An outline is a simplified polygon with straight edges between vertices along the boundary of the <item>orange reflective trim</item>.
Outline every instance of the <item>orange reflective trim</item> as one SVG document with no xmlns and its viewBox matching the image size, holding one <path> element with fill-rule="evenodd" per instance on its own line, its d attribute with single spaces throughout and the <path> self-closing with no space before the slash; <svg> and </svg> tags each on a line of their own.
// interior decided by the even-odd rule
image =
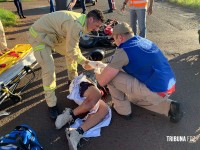
<svg viewBox="0 0 200 150">
<path fill-rule="evenodd" d="M 133 0 L 129 0 L 129 6 L 132 7 L 130 6 L 139 7 L 146 7 L 147 6 L 147 2 L 145 0 L 141 1 Z"/>
<path fill-rule="evenodd" d="M 146 1 L 145 3 L 132 4 L 134 5 L 132 6 L 139 7 L 146 7 L 147 5 Z"/>
<path fill-rule="evenodd" d="M 137 4 L 130 3 L 129 6 L 140 7 L 146 7 L 147 5 L 147 3 L 143 3 Z"/>
</svg>

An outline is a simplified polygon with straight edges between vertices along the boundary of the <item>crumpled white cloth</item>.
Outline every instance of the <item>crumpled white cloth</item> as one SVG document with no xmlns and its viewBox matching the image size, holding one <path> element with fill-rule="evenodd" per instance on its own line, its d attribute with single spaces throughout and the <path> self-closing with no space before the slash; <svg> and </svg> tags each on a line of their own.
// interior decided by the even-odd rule
<svg viewBox="0 0 200 150">
<path fill-rule="evenodd" d="M 94 69 L 94 72 L 100 74 L 103 69 L 108 65 L 100 61 L 89 61 L 88 64 L 84 64 L 82 65 L 84 69 L 86 65 L 90 65 L 89 66 Z"/>
<path fill-rule="evenodd" d="M 70 85 L 69 90 L 70 93 L 67 97 L 68 99 L 73 100 L 79 105 L 83 104 L 81 103 L 87 98 L 85 97 L 80 97 L 80 91 L 79 93 L 80 83 L 84 81 L 87 82 L 88 82 L 85 75 L 81 74 L 73 80 L 72 81 Z M 104 127 L 108 126 L 110 123 L 112 115 L 111 110 L 108 105 L 109 112 L 102 121 L 95 126 L 90 129 L 83 134 L 83 137 L 95 137 L 100 136 L 101 128 Z M 86 120 L 89 115 L 97 112 L 99 108 L 99 102 L 97 102 L 97 103 L 90 111 L 87 115 L 87 116 L 82 119 L 78 118 L 75 121 L 70 127 L 73 128 L 77 128 L 82 125 L 85 120 Z"/>
<path fill-rule="evenodd" d="M 102 71 L 107 65 L 108 64 L 105 64 L 100 61 L 92 61 L 88 63 L 88 64 L 94 68 L 94 72 L 100 74 Z"/>
<path fill-rule="evenodd" d="M 73 100 L 79 105 L 81 105 L 83 101 L 84 99 L 85 101 L 85 97 L 81 97 L 80 94 L 80 90 L 79 92 L 80 87 L 80 83 L 84 81 L 87 82 L 89 81 L 87 80 L 85 75 L 82 74 L 78 76 L 74 79 L 72 81 L 70 85 L 69 90 L 70 93 L 67 97 L 68 99 Z"/>
</svg>

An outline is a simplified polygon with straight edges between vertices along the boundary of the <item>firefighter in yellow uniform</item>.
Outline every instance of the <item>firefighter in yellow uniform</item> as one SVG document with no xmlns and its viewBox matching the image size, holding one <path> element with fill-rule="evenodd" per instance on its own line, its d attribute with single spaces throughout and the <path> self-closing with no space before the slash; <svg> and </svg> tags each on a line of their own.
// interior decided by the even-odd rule
<svg viewBox="0 0 200 150">
<path fill-rule="evenodd" d="M 56 78 L 55 71 L 54 60 L 52 56 L 52 50 L 60 54 L 65 56 L 66 60 L 66 63 L 68 71 L 68 79 L 71 80 L 78 75 L 77 70 L 77 64 L 82 64 L 83 68 L 87 70 L 94 69 L 96 65 L 101 64 L 101 62 L 95 62 L 87 60 L 82 54 L 79 47 L 79 39 L 82 34 L 85 34 L 93 30 L 97 30 L 102 24 L 104 20 L 103 13 L 99 10 L 96 9 L 91 11 L 86 15 L 70 11 L 58 11 L 53 13 L 47 14 L 43 16 L 32 25 L 29 29 L 29 41 L 33 48 L 34 54 L 35 57 L 42 70 L 42 74 L 43 86 L 45 94 L 45 98 L 48 106 L 51 118 L 56 119 L 58 112 L 56 104 L 57 103 L 57 99 L 55 95 L 56 83 Z"/>
</svg>

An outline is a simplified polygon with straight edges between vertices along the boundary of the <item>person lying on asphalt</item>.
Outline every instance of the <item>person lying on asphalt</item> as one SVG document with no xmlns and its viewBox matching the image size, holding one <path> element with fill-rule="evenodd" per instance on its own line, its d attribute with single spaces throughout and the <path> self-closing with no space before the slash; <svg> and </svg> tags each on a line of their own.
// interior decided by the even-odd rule
<svg viewBox="0 0 200 150">
<path fill-rule="evenodd" d="M 74 109 L 69 108 L 65 108 L 65 109 L 62 114 L 60 114 L 57 118 L 55 122 L 55 125 L 57 129 L 61 129 L 64 125 L 69 124 L 73 125 L 70 127 L 66 128 L 66 134 L 68 141 L 69 147 L 74 150 L 78 148 L 77 147 L 79 143 L 81 138 L 95 136 L 93 132 L 95 130 L 98 128 L 104 127 L 109 125 L 111 118 L 111 111 L 107 104 L 102 100 L 101 99 L 102 94 L 101 93 L 99 89 L 91 82 L 87 79 L 85 75 L 81 74 L 81 75 L 77 77 L 71 82 L 69 90 L 70 94 L 68 95 L 68 99 L 74 100 L 79 106 Z M 80 121 L 79 116 L 81 115 L 85 115 L 86 117 L 81 122 L 79 126 L 75 125 L 76 124 Z M 76 126 L 76 128 L 72 127 Z"/>
</svg>

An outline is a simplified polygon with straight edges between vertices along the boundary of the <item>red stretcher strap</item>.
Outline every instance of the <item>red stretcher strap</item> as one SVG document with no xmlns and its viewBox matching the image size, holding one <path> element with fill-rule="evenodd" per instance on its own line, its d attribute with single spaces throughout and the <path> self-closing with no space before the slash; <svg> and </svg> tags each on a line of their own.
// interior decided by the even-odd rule
<svg viewBox="0 0 200 150">
<path fill-rule="evenodd" d="M 0 68 L 5 68 L 6 66 L 6 64 L 0 64 Z"/>
<path fill-rule="evenodd" d="M 12 51 L 8 53 L 10 56 L 13 56 L 18 58 L 19 57 L 19 53 L 18 55 L 15 51 Z"/>
</svg>

